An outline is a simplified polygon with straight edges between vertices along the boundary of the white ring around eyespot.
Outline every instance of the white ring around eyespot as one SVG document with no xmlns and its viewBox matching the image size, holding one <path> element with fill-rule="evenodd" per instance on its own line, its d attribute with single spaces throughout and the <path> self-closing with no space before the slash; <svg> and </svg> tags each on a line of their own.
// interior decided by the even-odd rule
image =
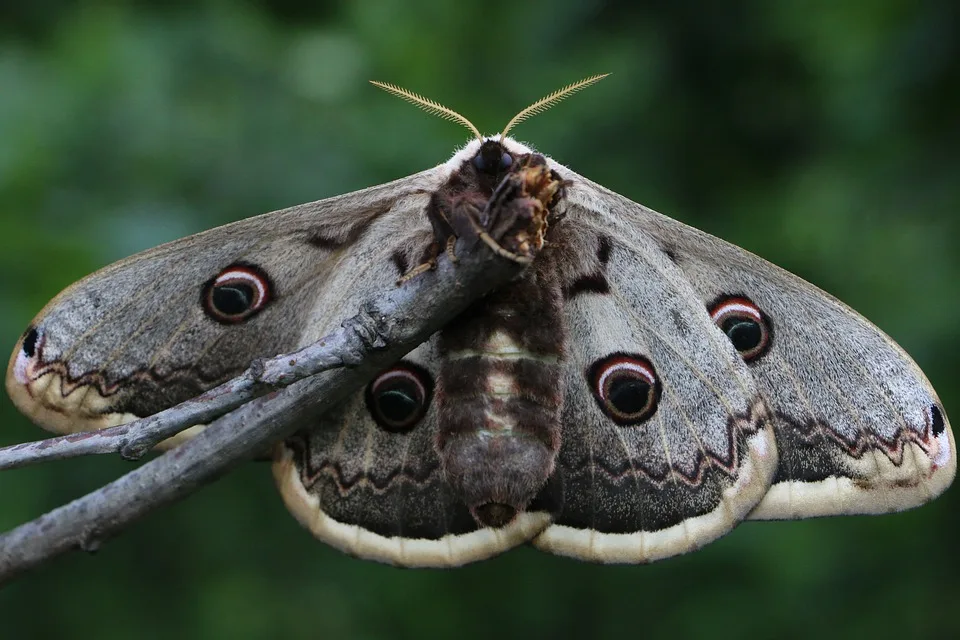
<svg viewBox="0 0 960 640">
<path fill-rule="evenodd" d="M 733 300 L 729 300 L 720 304 L 711 314 L 711 318 L 715 323 L 721 317 L 732 312 L 741 312 L 746 314 L 755 319 L 758 324 L 763 324 L 763 319 L 759 309 L 752 305 Z"/>
<path fill-rule="evenodd" d="M 384 382 L 393 378 L 400 377 L 411 379 L 416 386 L 419 393 L 421 402 L 426 398 L 427 394 L 426 389 L 416 374 L 407 369 L 399 368 L 384 373 L 374 380 L 371 391 L 375 393 Z"/>
<path fill-rule="evenodd" d="M 651 387 L 656 386 L 656 380 L 655 375 L 651 368 L 644 364 L 630 361 L 620 361 L 605 368 L 597 381 L 598 393 L 603 400 L 607 401 L 605 383 L 606 379 L 612 374 L 624 369 L 636 372 L 643 376 Z"/>
<path fill-rule="evenodd" d="M 213 287 L 219 286 L 230 280 L 243 280 L 249 282 L 257 289 L 258 295 L 255 302 L 251 307 L 254 308 L 261 306 L 267 295 L 267 287 L 262 277 L 244 269 L 231 269 L 218 276 L 213 283 Z"/>
</svg>

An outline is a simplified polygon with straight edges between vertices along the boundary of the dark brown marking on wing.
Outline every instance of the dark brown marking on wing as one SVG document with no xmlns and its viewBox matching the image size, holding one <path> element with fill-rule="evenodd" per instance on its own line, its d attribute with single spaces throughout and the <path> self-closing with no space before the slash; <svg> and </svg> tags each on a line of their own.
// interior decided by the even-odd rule
<svg viewBox="0 0 960 640">
<path fill-rule="evenodd" d="M 610 240 L 607 236 L 599 235 L 598 240 L 597 259 L 601 266 L 605 268 L 609 262 L 612 245 Z"/>
<path fill-rule="evenodd" d="M 606 275 L 606 271 L 612 248 L 611 240 L 603 235 L 598 235 L 597 239 L 596 262 L 592 271 L 578 276 L 571 282 L 564 286 L 564 298 L 568 300 L 585 293 L 606 294 L 611 290 Z"/>
<path fill-rule="evenodd" d="M 304 435 L 296 435 L 284 441 L 287 447 L 294 451 L 298 469 L 305 488 L 309 490 L 323 476 L 333 479 L 340 493 L 346 495 L 362 484 L 370 487 L 376 492 L 384 492 L 392 488 L 395 483 L 402 481 L 419 485 L 423 485 L 440 477 L 440 460 L 419 461 L 421 467 L 418 471 L 398 467 L 385 472 L 381 469 L 371 472 L 358 472 L 350 477 L 345 473 L 339 461 L 330 459 L 317 452 L 311 452 L 309 438 Z"/>
<path fill-rule="evenodd" d="M 729 481 L 715 469 L 709 469 L 694 491 L 683 482 L 669 482 L 660 486 L 642 483 L 638 486 L 634 478 L 628 475 L 618 477 L 591 473 L 588 468 L 574 471 L 564 470 L 564 500 L 555 521 L 559 525 L 611 534 L 662 530 L 676 525 L 685 520 L 714 511 L 722 501 L 724 489 L 729 486 Z"/>
<path fill-rule="evenodd" d="M 661 249 L 668 259 L 675 264 L 678 264 L 678 254 L 675 247 L 671 245 L 666 243 L 662 243 Z"/>
<path fill-rule="evenodd" d="M 586 293 L 608 294 L 610 290 L 609 285 L 604 274 L 598 273 L 594 273 L 580 277 L 564 289 L 564 297 L 568 300 L 581 294 Z"/>
<path fill-rule="evenodd" d="M 139 417 L 148 416 L 196 396 L 213 387 L 242 373 L 245 367 L 241 367 L 208 375 L 197 365 L 174 369 L 161 373 L 154 368 L 137 370 L 119 380 L 110 381 L 104 373 L 97 371 L 84 373 L 74 377 L 70 375 L 68 366 L 63 361 L 55 361 L 44 364 L 31 375 L 34 381 L 48 374 L 59 376 L 59 392 L 63 398 L 79 391 L 81 387 L 92 387 L 101 397 L 108 398 L 126 392 L 101 413 L 129 413 Z M 44 405 L 46 409 L 65 414 L 70 412 L 60 407 Z M 39 352 L 38 361 L 42 361 L 42 347 Z"/>
<path fill-rule="evenodd" d="M 698 457 L 692 474 L 675 467 L 658 472 L 644 466 L 642 460 L 633 458 L 617 461 L 602 458 L 612 452 L 594 451 L 574 451 L 566 441 L 558 459 L 556 480 L 562 484 L 556 523 L 578 529 L 595 530 L 605 533 L 630 533 L 662 530 L 694 517 L 715 511 L 723 501 L 724 490 L 731 486 L 738 476 L 748 449 L 747 439 L 767 424 L 767 410 L 758 400 L 745 415 L 729 418 L 729 451 L 724 455 L 702 454 Z"/>
<path fill-rule="evenodd" d="M 393 252 L 391 256 L 391 260 L 396 270 L 398 277 L 405 275 L 409 270 L 409 263 L 405 252 L 397 250 Z"/>
<path fill-rule="evenodd" d="M 342 238 L 317 230 L 311 230 L 307 232 L 304 241 L 311 246 L 328 251 L 334 251 L 354 243 L 359 240 L 373 222 L 392 209 L 395 203 L 391 202 L 360 210 L 355 213 L 355 220 L 365 220 L 365 224 L 355 224 L 350 227 L 348 235 Z"/>
<path fill-rule="evenodd" d="M 306 241 L 311 246 L 329 251 L 333 251 L 340 248 L 346 244 L 346 241 L 338 240 L 324 235 L 318 232 L 314 232 L 309 235 Z"/>
<path fill-rule="evenodd" d="M 860 430 L 854 438 L 845 438 L 827 424 L 819 421 L 798 421 L 783 413 L 778 411 L 775 433 L 781 460 L 773 483 L 797 480 L 805 482 L 816 482 L 836 475 L 838 469 L 842 468 L 841 459 L 846 458 L 860 459 L 869 451 L 879 451 L 894 465 L 900 467 L 904 462 L 906 445 L 913 442 L 929 455 L 935 439 L 934 426 L 929 420 L 922 433 L 909 428 L 899 427 L 889 439 Z"/>
<path fill-rule="evenodd" d="M 730 478 L 737 478 L 741 462 L 741 456 L 744 452 L 741 441 L 754 434 L 766 425 L 767 413 L 763 404 L 757 401 L 747 414 L 728 418 L 727 429 L 727 451 L 718 453 L 699 451 L 689 473 L 676 466 L 671 467 L 665 466 L 663 470 L 652 469 L 639 458 L 629 458 L 618 464 L 600 459 L 596 456 L 592 456 L 592 463 L 606 475 L 616 478 L 638 475 L 658 486 L 663 486 L 675 478 L 692 487 L 699 485 L 702 481 L 705 472 L 710 469 L 715 469 Z M 591 456 L 583 455 L 578 458 L 572 456 L 570 451 L 566 449 L 562 452 L 569 466 L 584 467 L 591 465 Z"/>
<path fill-rule="evenodd" d="M 437 540 L 445 536 L 470 533 L 478 528 L 466 507 L 458 501 L 454 493 L 445 480 L 438 460 L 418 461 L 422 467 L 419 473 L 407 468 L 390 469 L 384 473 L 360 473 L 346 478 L 339 463 L 328 459 L 318 451 L 311 451 L 308 433 L 300 433 L 286 440 L 285 445 L 293 452 L 295 464 L 304 488 L 318 499 L 323 512 L 338 522 L 358 526 L 385 537 L 399 537 Z"/>
</svg>

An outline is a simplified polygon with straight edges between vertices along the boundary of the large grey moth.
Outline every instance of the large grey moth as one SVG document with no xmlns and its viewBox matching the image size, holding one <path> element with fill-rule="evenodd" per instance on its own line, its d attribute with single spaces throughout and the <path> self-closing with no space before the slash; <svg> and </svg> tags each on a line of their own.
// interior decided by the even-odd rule
<svg viewBox="0 0 960 640">
<path fill-rule="evenodd" d="M 318 537 L 354 555 L 407 566 L 450 566 L 483 559 L 528 541 L 543 550 L 598 562 L 647 562 L 696 549 L 747 520 L 898 511 L 924 503 L 944 491 L 956 473 L 955 443 L 941 404 L 922 372 L 892 340 L 851 309 L 810 284 L 729 243 L 677 222 L 595 184 L 507 135 L 517 123 L 603 76 L 595 76 L 555 92 L 519 113 L 501 133 L 487 138 L 457 112 L 390 84 L 379 86 L 470 129 L 476 138 L 439 166 L 387 184 L 251 218 L 161 246 L 107 267 L 68 288 L 43 309 L 20 339 L 10 361 L 5 384 L 16 405 L 42 427 L 66 433 L 126 423 L 186 400 L 244 370 L 253 359 L 295 350 L 330 332 L 372 290 L 414 278 L 446 255 L 454 259 L 452 241 L 464 233 L 531 220 L 536 231 L 501 250 L 522 262 L 531 245 L 541 249 L 517 280 L 483 299 L 348 400 L 275 448 L 274 474 L 288 508 Z"/>
</svg>

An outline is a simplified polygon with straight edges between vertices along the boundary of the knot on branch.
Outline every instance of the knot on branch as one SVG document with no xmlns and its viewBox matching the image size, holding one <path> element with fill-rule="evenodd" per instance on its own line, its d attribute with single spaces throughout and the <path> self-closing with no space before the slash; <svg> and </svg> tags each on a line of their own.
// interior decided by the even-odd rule
<svg viewBox="0 0 960 640">
<path fill-rule="evenodd" d="M 342 360 L 345 365 L 354 366 L 360 363 L 367 352 L 386 349 L 389 345 L 388 335 L 391 323 L 390 315 L 373 301 L 366 301 L 360 308 L 357 314 L 343 322 L 341 326 L 348 332 L 354 341 L 358 344 L 358 348 L 345 350 Z"/>
<path fill-rule="evenodd" d="M 142 435 L 138 437 L 135 436 L 125 440 L 120 444 L 118 452 L 122 459 L 129 461 L 138 461 L 157 444 L 157 438 L 151 435 Z"/>
</svg>

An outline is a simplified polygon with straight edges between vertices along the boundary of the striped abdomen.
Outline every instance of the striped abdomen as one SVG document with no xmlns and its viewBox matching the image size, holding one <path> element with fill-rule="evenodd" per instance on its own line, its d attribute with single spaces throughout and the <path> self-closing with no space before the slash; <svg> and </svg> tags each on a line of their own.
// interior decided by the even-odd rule
<svg viewBox="0 0 960 640">
<path fill-rule="evenodd" d="M 548 260 L 533 265 L 517 282 L 479 302 L 441 332 L 441 363 L 436 396 L 439 413 L 438 446 L 446 476 L 480 524 L 501 527 L 526 508 L 551 475 L 560 442 L 560 418 L 563 396 L 561 366 L 565 337 L 562 313 L 562 292 L 555 269 Z"/>
</svg>

